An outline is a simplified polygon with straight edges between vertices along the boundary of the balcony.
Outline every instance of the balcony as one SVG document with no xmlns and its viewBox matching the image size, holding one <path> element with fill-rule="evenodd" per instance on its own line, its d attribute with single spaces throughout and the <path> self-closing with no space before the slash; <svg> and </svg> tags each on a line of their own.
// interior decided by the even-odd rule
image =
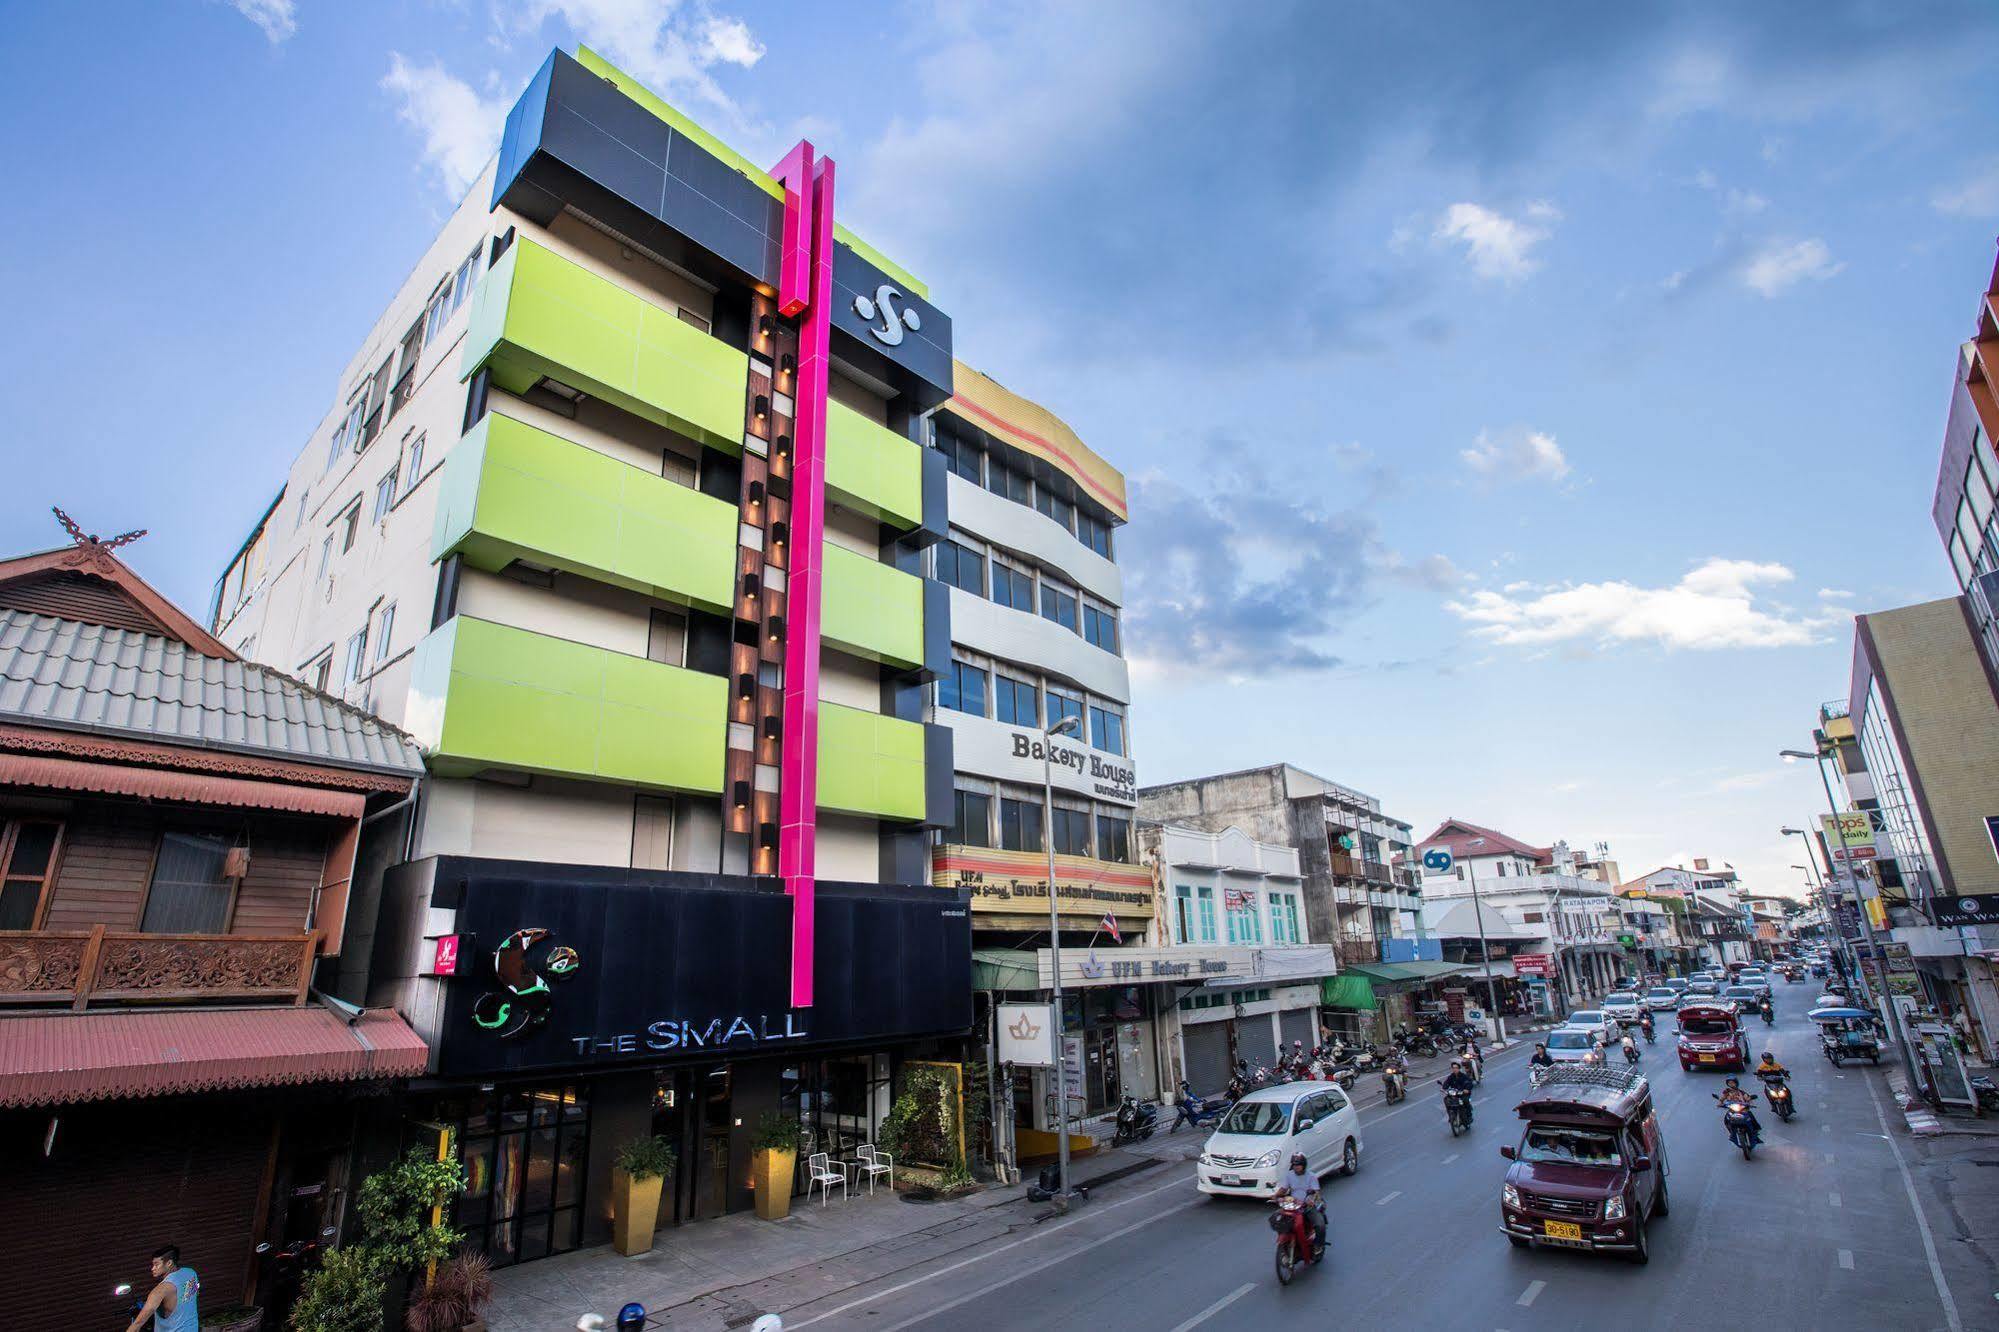
<svg viewBox="0 0 1999 1332">
<path fill-rule="evenodd" d="M 728 614 L 733 601 L 738 515 L 730 504 L 499 413 L 491 412 L 452 449 L 443 466 L 432 546 L 433 561 L 458 553 L 472 566 L 494 572 L 519 558 L 648 595 Z"/>
<path fill-rule="evenodd" d="M 663 790 L 721 793 L 727 728 L 727 685 L 723 678 L 462 615 L 447 621 L 418 644 L 414 656 L 405 726 L 431 753 L 433 771 L 462 777 L 492 767 L 622 783 Z"/>
<path fill-rule="evenodd" d="M 921 447 L 838 402 L 830 402 L 827 426 L 825 479 L 831 498 L 880 522 L 903 529 L 914 528 L 921 522 L 923 513 Z"/>
<path fill-rule="evenodd" d="M 924 728 L 921 724 L 824 701 L 818 707 L 818 758 L 817 803 L 820 810 L 915 822 L 926 817 Z"/>
<path fill-rule="evenodd" d="M 747 355 L 680 319 L 676 311 L 655 304 L 555 252 L 525 239 L 515 241 L 483 278 L 473 296 L 460 379 L 489 368 L 497 385 L 519 395 L 547 375 L 639 416 L 734 454 L 742 449 L 748 368 Z"/>
<path fill-rule="evenodd" d="M 1342 966 L 1375 963 L 1381 961 L 1379 944 L 1372 939 L 1355 937 L 1343 937 L 1336 946 L 1338 959 Z"/>
<path fill-rule="evenodd" d="M 1395 883 L 1395 877 L 1389 866 L 1385 862 L 1362 859 L 1360 863 L 1363 877 L 1371 883 L 1390 884 Z"/>
<path fill-rule="evenodd" d="M 823 549 L 821 632 L 824 641 L 858 655 L 907 670 L 924 664 L 923 586 L 921 579 L 885 563 L 829 543 Z"/>
<path fill-rule="evenodd" d="M 98 925 L 85 932 L 0 931 L 0 1004 L 66 1005 L 79 1012 L 94 1004 L 134 1005 L 215 1001 L 304 1003 L 319 939 L 316 933 L 268 935 L 152 934 L 109 930 Z"/>
</svg>

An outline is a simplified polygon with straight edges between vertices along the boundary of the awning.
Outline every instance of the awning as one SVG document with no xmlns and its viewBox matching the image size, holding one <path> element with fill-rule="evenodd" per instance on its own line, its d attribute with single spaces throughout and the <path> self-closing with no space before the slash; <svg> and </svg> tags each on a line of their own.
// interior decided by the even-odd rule
<svg viewBox="0 0 1999 1332">
<path fill-rule="evenodd" d="M 427 1070 L 429 1051 L 423 1040 L 392 1010 L 367 1010 L 354 1021 L 316 1004 L 284 1008 L 88 1013 L 43 1013 L 0 1016 L 0 1109 L 256 1087 L 412 1077 Z"/>
<path fill-rule="evenodd" d="M 364 812 L 366 796 L 363 792 L 332 790 L 281 782 L 230 777 L 113 763 L 13 753 L 0 754 L 0 786 L 23 786 L 237 807 L 267 809 L 358 818 Z"/>
<path fill-rule="evenodd" d="M 1376 1006 L 1374 989 L 1370 980 L 1353 969 L 1337 974 L 1321 981 L 1321 1003 L 1325 1006 L 1371 1012 Z"/>
<path fill-rule="evenodd" d="M 1034 993 L 1041 990 L 1036 954 L 1031 951 L 1000 949 L 974 949 L 972 957 L 972 988 L 976 991 L 1013 991 Z"/>
<path fill-rule="evenodd" d="M 1405 990 L 1438 978 L 1471 972 L 1476 969 L 1469 965 L 1430 960 L 1349 964 L 1342 974 L 1354 973 L 1365 977 L 1378 989 Z"/>
</svg>

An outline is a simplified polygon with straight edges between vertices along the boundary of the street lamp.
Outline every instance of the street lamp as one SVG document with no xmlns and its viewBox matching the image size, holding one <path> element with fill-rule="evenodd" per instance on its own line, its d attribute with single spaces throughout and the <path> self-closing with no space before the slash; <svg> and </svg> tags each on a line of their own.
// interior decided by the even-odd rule
<svg viewBox="0 0 1999 1332">
<path fill-rule="evenodd" d="M 1043 729 L 1044 787 L 1044 821 L 1043 834 L 1047 865 L 1051 967 L 1054 1016 L 1053 1024 L 1056 1122 L 1058 1145 L 1058 1188 L 1053 1200 L 1057 1212 L 1067 1212 L 1070 1195 L 1063 995 L 1053 822 L 1052 783 L 1052 752 L 1054 736 L 1077 732 L 1081 718 L 1069 713 Z"/>
<path fill-rule="evenodd" d="M 1856 914 L 1871 954 L 1881 965 L 1882 994 L 1881 1001 L 1887 1012 L 1891 1030 L 1902 1056 L 1911 1089 L 1920 1086 L 1914 1059 L 1904 1032 L 1899 1009 L 1887 987 L 1886 951 L 1878 944 L 1849 859 L 1835 861 L 1829 845 L 1826 850 L 1830 867 L 1836 867 L 1844 874 L 1847 888 L 1853 896 Z M 1779 756 L 1787 761 L 1807 760 L 1815 763 L 1835 828 L 1839 827 L 1839 812 L 1824 766 L 1825 750 L 1815 745 L 1814 751 L 1782 750 Z M 1872 997 L 1864 966 L 1855 966 L 1855 973 L 1860 979 L 1863 991 L 1871 1001 Z M 1842 850 L 1846 839 L 1841 835 Z"/>
<path fill-rule="evenodd" d="M 1493 1025 L 1495 1044 L 1505 1041 L 1496 998 L 1496 980 L 1491 969 L 1491 960 L 1483 924 L 1482 907 L 1477 884 L 1475 862 L 1469 858 L 1466 863 L 1474 903 L 1475 917 L 1481 948 L 1481 960 L 1486 974 L 1488 994 L 1488 1018 Z M 1473 838 L 1464 844 L 1469 848 L 1476 848 L 1485 845 L 1485 838 Z"/>
</svg>

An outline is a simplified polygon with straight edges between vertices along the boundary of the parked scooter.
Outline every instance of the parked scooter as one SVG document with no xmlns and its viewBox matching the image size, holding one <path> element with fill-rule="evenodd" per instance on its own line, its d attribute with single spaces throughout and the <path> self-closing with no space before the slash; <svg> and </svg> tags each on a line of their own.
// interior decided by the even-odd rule
<svg viewBox="0 0 1999 1332">
<path fill-rule="evenodd" d="M 1218 1121 L 1237 1097 L 1233 1096 L 1211 1099 L 1196 1096 L 1184 1079 L 1179 1082 L 1179 1096 L 1176 1108 L 1176 1119 L 1167 1132 L 1176 1133 L 1184 1125 L 1196 1128 L 1206 1127 Z"/>
<path fill-rule="evenodd" d="M 1970 1077 L 1970 1084 L 1976 1095 L 1978 1106 L 1981 1111 L 1999 1111 L 1999 1086 L 1989 1076 L 1978 1074 Z"/>
<path fill-rule="evenodd" d="M 1140 1104 L 1133 1096 L 1126 1094 L 1117 1112 L 1113 1145 L 1121 1145 L 1150 1138 L 1156 1127 L 1158 1107 L 1148 1104 Z"/>
</svg>

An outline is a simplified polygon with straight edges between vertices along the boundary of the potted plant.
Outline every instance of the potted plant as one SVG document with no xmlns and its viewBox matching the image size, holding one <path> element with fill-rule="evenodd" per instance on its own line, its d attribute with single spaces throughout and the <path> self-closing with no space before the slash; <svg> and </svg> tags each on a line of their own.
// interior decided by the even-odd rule
<svg viewBox="0 0 1999 1332">
<path fill-rule="evenodd" d="M 795 1164 L 800 1138 L 800 1128 L 796 1118 L 773 1111 L 764 1113 L 757 1121 L 752 1136 L 752 1177 L 757 1216 L 766 1220 L 782 1219 L 788 1215 L 794 1179 Z"/>
<path fill-rule="evenodd" d="M 262 1307 L 231 1304 L 201 1311 L 200 1327 L 202 1332 L 260 1332 L 263 1320 Z"/>
<path fill-rule="evenodd" d="M 629 1141 L 616 1151 L 612 1176 L 614 1247 L 622 1256 L 635 1256 L 651 1250 L 664 1178 L 672 1173 L 678 1160 L 674 1149 L 663 1136 L 650 1136 Z"/>
<path fill-rule="evenodd" d="M 439 1267 L 428 1283 L 412 1298 L 405 1316 L 407 1332 L 484 1332 L 483 1311 L 491 1299 L 493 1287 L 489 1263 L 481 1254 L 465 1253 Z"/>
</svg>

